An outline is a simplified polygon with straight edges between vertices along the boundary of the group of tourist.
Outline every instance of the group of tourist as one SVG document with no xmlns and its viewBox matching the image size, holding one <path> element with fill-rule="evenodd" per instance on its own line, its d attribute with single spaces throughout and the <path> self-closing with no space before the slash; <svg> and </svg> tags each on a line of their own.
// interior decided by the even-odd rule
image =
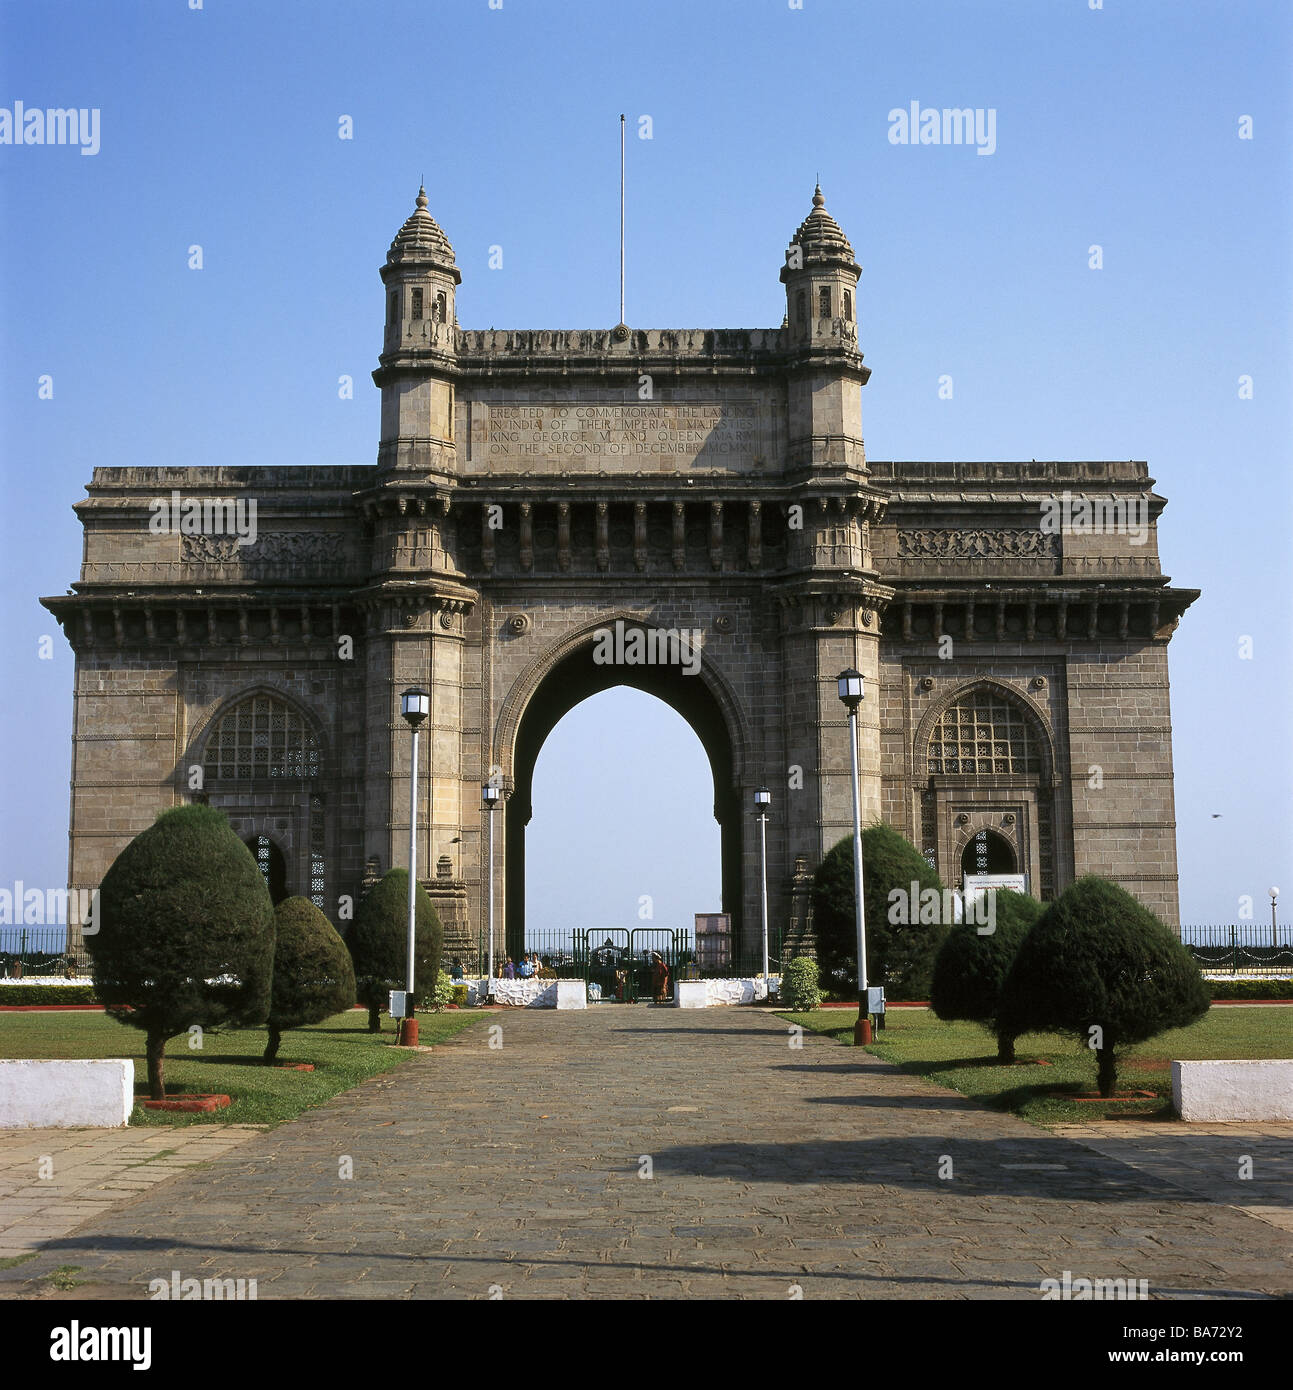
<svg viewBox="0 0 1293 1390">
<path fill-rule="evenodd" d="M 531 952 L 524 954 L 518 962 L 514 962 L 510 956 L 506 957 L 498 970 L 499 977 L 507 979 L 523 979 L 537 977 L 543 967 L 540 958 L 536 952 Z"/>
</svg>

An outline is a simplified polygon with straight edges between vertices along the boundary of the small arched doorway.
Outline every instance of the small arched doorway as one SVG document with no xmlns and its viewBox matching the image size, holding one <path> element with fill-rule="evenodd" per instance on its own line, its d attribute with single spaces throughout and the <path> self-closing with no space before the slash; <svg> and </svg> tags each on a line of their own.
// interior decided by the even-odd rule
<svg viewBox="0 0 1293 1390">
<path fill-rule="evenodd" d="M 276 905 L 287 897 L 285 858 L 279 846 L 266 835 L 257 835 L 251 837 L 245 842 L 255 858 L 267 885 L 272 902 Z"/>
<path fill-rule="evenodd" d="M 961 873 L 964 880 L 981 875 L 1014 875 L 1017 871 L 1016 855 L 1009 842 L 994 831 L 985 828 L 980 830 L 967 842 L 961 857 Z"/>
</svg>

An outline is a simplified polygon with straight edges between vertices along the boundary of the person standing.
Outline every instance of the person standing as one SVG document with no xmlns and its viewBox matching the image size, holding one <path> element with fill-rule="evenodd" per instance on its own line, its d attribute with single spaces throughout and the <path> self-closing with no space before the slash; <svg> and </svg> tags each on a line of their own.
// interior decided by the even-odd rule
<svg viewBox="0 0 1293 1390">
<path fill-rule="evenodd" d="M 654 953 L 652 972 L 654 999 L 657 1004 L 665 1003 L 669 990 L 669 970 L 662 956 L 658 953 Z"/>
</svg>

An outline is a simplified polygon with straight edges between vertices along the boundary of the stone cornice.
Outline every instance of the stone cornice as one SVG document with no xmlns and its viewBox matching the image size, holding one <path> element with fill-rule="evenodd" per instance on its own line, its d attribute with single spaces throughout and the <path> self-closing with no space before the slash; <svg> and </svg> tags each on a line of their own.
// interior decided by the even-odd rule
<svg viewBox="0 0 1293 1390">
<path fill-rule="evenodd" d="M 334 648 L 340 636 L 362 631 L 362 616 L 350 596 L 318 591 L 277 592 L 272 595 L 228 589 L 203 594 L 202 590 L 122 592 L 119 586 L 109 586 L 108 590 L 42 598 L 40 603 L 56 617 L 74 651 L 137 649 L 152 650 L 163 647 L 222 648 L 266 645 Z"/>
<path fill-rule="evenodd" d="M 1057 641 L 1062 643 L 1169 640 L 1185 610 L 1199 597 L 1199 590 L 1169 588 L 1165 578 L 1161 586 L 1141 582 L 1059 582 L 1052 580 L 1033 585 L 1013 583 L 933 588 L 898 586 L 884 618 L 884 637 L 894 641 L 929 643 L 947 637 L 966 643 Z"/>
<path fill-rule="evenodd" d="M 1155 486 L 1144 460 L 1038 460 L 1020 461 L 998 460 L 913 461 L 871 460 L 870 467 L 875 482 L 893 492 L 895 501 L 929 504 L 943 499 L 953 503 L 971 500 L 960 491 L 967 488 L 972 495 L 999 489 L 1013 496 L 1023 491 L 1031 502 L 1035 492 L 1051 492 L 1057 487 L 1077 492 L 1109 488 L 1112 484 L 1142 492 Z"/>
</svg>

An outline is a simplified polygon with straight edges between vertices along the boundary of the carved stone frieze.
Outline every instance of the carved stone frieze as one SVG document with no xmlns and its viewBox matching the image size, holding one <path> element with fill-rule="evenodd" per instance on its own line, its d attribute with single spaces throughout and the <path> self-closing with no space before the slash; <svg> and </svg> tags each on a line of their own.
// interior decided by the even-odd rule
<svg viewBox="0 0 1293 1390">
<path fill-rule="evenodd" d="M 277 532 L 259 535 L 254 544 L 240 542 L 239 538 L 198 535 L 181 537 L 181 560 L 187 564 L 210 565 L 235 565 L 245 572 L 289 567 L 294 569 L 334 565 L 342 551 L 345 537 L 341 532 Z"/>
<path fill-rule="evenodd" d="M 1003 557 L 1050 558 L 1059 556 L 1058 538 L 1055 534 L 1029 529 L 922 529 L 902 530 L 898 531 L 898 553 L 900 558 L 974 559 Z"/>
</svg>

